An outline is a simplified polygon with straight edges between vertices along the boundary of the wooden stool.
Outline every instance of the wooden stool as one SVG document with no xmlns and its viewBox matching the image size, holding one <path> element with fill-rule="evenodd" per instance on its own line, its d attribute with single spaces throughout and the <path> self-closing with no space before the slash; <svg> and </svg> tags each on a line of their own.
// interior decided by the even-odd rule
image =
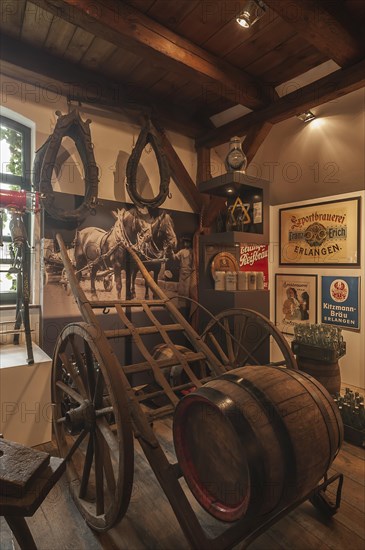
<svg viewBox="0 0 365 550">
<path fill-rule="evenodd" d="M 52 457 L 47 453 L 41 452 L 0 438 L 0 515 L 4 516 L 22 550 L 33 550 L 37 548 L 24 517 L 29 517 L 33 515 L 49 492 L 65 471 L 66 462 L 62 459 L 56 457 Z"/>
</svg>

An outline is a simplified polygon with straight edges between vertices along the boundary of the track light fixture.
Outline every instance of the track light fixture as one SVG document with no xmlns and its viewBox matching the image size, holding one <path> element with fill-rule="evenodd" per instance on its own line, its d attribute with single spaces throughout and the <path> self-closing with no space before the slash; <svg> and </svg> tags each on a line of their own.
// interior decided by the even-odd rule
<svg viewBox="0 0 365 550">
<path fill-rule="evenodd" d="M 309 111 L 307 111 L 298 115 L 296 117 L 305 123 L 309 122 L 315 119 L 316 117 L 313 112 Z"/>
<path fill-rule="evenodd" d="M 265 13 L 267 8 L 262 0 L 247 0 L 240 14 L 236 17 L 236 21 L 244 28 L 249 28 L 261 18 Z"/>
</svg>

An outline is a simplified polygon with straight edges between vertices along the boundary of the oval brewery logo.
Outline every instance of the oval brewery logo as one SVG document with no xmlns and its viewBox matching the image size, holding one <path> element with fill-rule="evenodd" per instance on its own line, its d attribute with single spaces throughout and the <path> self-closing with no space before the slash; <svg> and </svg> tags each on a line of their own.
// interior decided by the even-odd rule
<svg viewBox="0 0 365 550">
<path fill-rule="evenodd" d="M 330 295 L 333 300 L 337 302 L 343 302 L 348 298 L 349 294 L 349 289 L 348 285 L 345 280 L 340 279 L 336 279 L 331 283 L 330 290 Z"/>
</svg>

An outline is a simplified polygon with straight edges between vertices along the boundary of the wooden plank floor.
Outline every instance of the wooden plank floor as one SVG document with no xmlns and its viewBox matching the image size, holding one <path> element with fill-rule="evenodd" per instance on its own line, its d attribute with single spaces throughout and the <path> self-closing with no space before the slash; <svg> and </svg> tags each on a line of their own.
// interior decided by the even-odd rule
<svg viewBox="0 0 365 550">
<path fill-rule="evenodd" d="M 65 476 L 52 491 L 34 516 L 28 519 L 28 523 L 40 550 L 115 550 L 181 550 L 189 548 L 171 508 L 142 452 L 136 442 L 135 479 L 131 502 L 127 514 L 120 524 L 105 534 L 95 534 L 87 526 L 78 512 L 67 490 L 67 482 Z M 249 546 L 250 550 L 365 550 L 365 451 L 345 442 L 330 472 L 343 472 L 345 477 L 341 508 L 332 519 L 326 519 L 308 502 L 304 503 L 264 533 Z M 6 524 L 2 518 L 0 537 L 0 550 L 11 550 L 18 548 Z M 158 423 L 158 433 L 160 438 L 167 441 L 169 458 L 172 459 L 173 449 L 171 443 L 170 419 Z M 202 511 L 192 496 L 192 503 L 210 535 L 217 533 L 217 522 Z M 41 447 L 49 451 L 56 452 L 53 445 Z M 236 549 L 243 548 L 239 544 Z"/>
</svg>

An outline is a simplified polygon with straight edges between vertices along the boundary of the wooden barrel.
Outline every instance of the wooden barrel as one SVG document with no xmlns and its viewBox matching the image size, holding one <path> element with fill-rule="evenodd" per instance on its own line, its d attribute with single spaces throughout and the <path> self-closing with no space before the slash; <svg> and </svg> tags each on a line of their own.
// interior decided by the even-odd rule
<svg viewBox="0 0 365 550">
<path fill-rule="evenodd" d="M 331 362 L 326 362 L 297 356 L 297 363 L 300 370 L 312 376 L 322 384 L 331 395 L 338 393 L 340 393 L 341 383 L 341 375 L 338 360 Z"/>
<path fill-rule="evenodd" d="M 343 426 L 338 409 L 325 388 L 309 375 L 294 370 L 264 366 L 246 366 L 227 373 L 203 386 L 180 401 L 175 411 L 173 427 L 175 448 L 178 461 L 188 485 L 200 504 L 215 518 L 229 522 L 240 518 L 261 515 L 284 508 L 309 494 L 316 486 L 330 466 L 340 447 L 343 437 Z"/>
<path fill-rule="evenodd" d="M 175 387 L 190 382 L 190 380 L 178 360 L 177 360 L 175 365 L 171 367 L 162 368 L 161 371 L 166 379 L 172 387 Z M 158 344 L 153 351 L 153 358 L 159 361 L 174 359 L 174 351 L 166 344 Z M 190 366 L 195 375 L 199 378 L 205 377 L 205 371 L 202 371 L 202 367 L 200 361 L 190 362 Z M 173 347 L 183 355 L 192 353 L 192 350 L 182 345 L 176 345 Z"/>
</svg>

